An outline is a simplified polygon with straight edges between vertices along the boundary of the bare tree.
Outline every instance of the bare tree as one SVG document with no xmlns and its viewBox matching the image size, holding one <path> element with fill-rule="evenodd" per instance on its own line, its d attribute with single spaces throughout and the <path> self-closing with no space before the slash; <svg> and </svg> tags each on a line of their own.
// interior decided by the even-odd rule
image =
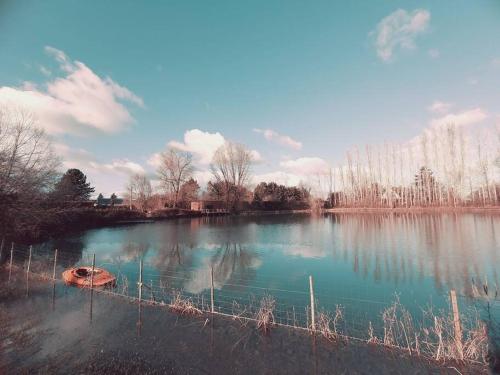
<svg viewBox="0 0 500 375">
<path fill-rule="evenodd" d="M 150 180 L 143 174 L 133 174 L 130 178 L 127 188 L 129 192 L 130 196 L 129 198 L 132 206 L 133 199 L 135 196 L 135 201 L 142 212 L 148 210 L 149 206 L 152 196 L 152 188 Z"/>
<path fill-rule="evenodd" d="M 49 139 L 41 129 L 37 127 L 36 119 L 31 113 L 21 109 L 15 109 L 4 107 L 0 109 L 0 224 L 4 230 L 8 227 L 17 225 L 16 220 L 27 218 L 32 221 L 41 221 L 45 211 L 39 207 L 39 203 L 53 187 L 56 181 L 59 160 L 54 153 Z"/>
<path fill-rule="evenodd" d="M 216 182 L 221 183 L 224 189 L 224 195 L 228 209 L 234 210 L 238 202 L 240 202 L 244 194 L 245 189 L 250 180 L 251 175 L 252 155 L 250 151 L 242 144 L 230 142 L 227 142 L 217 150 L 214 155 L 211 166 L 211 170 Z"/>
<path fill-rule="evenodd" d="M 192 163 L 192 155 L 187 152 L 180 151 L 171 147 L 161 155 L 161 163 L 157 171 L 163 188 L 172 195 L 172 204 L 173 208 L 176 208 L 178 201 L 181 186 L 191 178 L 194 170 Z"/>
<path fill-rule="evenodd" d="M 31 113 L 21 110 L 10 110 L 0 108 L 0 194 L 20 194 L 24 191 L 44 191 L 53 186 L 59 161 L 54 153 L 50 142 L 43 130 L 37 127 L 36 120 Z"/>
</svg>

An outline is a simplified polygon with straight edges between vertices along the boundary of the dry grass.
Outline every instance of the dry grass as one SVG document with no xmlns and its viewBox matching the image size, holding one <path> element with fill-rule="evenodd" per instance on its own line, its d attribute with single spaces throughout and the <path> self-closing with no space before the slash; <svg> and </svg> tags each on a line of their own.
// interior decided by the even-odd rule
<svg viewBox="0 0 500 375">
<path fill-rule="evenodd" d="M 344 320 L 344 311 L 342 305 L 336 305 L 335 313 L 333 317 L 330 313 L 326 311 L 322 311 L 318 314 L 317 319 L 317 323 L 316 330 L 324 337 L 328 340 L 333 341 L 338 340 L 343 335 L 341 330 L 341 326 Z"/>
<path fill-rule="evenodd" d="M 374 334 L 371 322 L 368 331 L 368 342 L 380 342 L 386 346 L 397 347 L 407 350 L 410 355 L 420 355 L 440 361 L 454 361 L 458 362 L 469 361 L 487 364 L 488 338 L 485 324 L 479 319 L 477 311 L 470 314 L 461 314 L 462 329 L 464 333 L 462 338 L 458 339 L 455 334 L 453 316 L 442 311 L 436 313 L 430 308 L 423 311 L 423 321 L 416 326 L 410 313 L 400 304 L 397 298 L 395 302 L 383 311 L 382 315 L 383 327 L 383 338 L 378 338 Z"/>
<path fill-rule="evenodd" d="M 332 318 L 330 313 L 326 311 L 323 311 L 318 314 L 317 330 L 322 336 L 328 340 L 333 341 L 337 339 L 338 337 L 334 329 L 333 328 L 333 318 Z"/>
<path fill-rule="evenodd" d="M 369 322 L 368 333 L 368 338 L 367 342 L 371 344 L 379 344 L 380 342 L 380 340 L 375 336 L 373 326 L 371 321 Z"/>
<path fill-rule="evenodd" d="M 273 312 L 276 306 L 276 302 L 274 298 L 270 296 L 264 296 L 261 300 L 259 309 L 255 317 L 257 324 L 257 328 L 265 333 L 268 333 L 273 325 L 275 324 L 275 320 Z"/>
<path fill-rule="evenodd" d="M 174 291 L 171 299 L 171 303 L 168 306 L 170 310 L 179 314 L 184 315 L 202 315 L 202 310 L 196 307 L 191 298 L 185 297 L 178 291 Z"/>
</svg>

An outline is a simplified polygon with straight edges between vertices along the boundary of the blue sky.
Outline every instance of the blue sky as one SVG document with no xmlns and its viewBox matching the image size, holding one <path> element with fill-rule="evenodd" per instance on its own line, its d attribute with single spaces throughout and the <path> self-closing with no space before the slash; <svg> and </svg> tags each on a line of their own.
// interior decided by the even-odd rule
<svg viewBox="0 0 500 375">
<path fill-rule="evenodd" d="M 52 138 L 65 167 L 80 167 L 101 192 L 122 191 L 130 172 L 155 171 L 155 155 L 172 142 L 196 155 L 199 180 L 208 180 L 207 165 L 211 153 L 224 139 L 241 142 L 260 155 L 253 171 L 257 178 L 272 178 L 288 183 L 303 182 L 329 165 L 341 164 L 346 150 L 356 145 L 406 142 L 443 118 L 468 125 L 483 124 L 498 126 L 500 111 L 500 1 L 372 1 L 368 2 L 298 1 L 169 1 L 146 4 L 134 1 L 18 1 L 0 1 L 0 103 L 15 104 L 32 110 Z"/>
</svg>

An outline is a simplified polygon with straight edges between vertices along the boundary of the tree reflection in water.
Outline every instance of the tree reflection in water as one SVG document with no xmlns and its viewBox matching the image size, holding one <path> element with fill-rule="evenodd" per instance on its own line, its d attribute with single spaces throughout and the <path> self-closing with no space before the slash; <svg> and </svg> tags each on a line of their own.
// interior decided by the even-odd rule
<svg viewBox="0 0 500 375">
<path fill-rule="evenodd" d="M 336 241 L 332 254 L 334 258 L 340 258 L 351 262 L 353 272 L 361 275 L 365 278 L 372 276 L 376 282 L 386 281 L 394 284 L 420 282 L 431 276 L 437 289 L 454 288 L 470 295 L 472 278 L 483 280 L 488 276 L 493 284 L 498 285 L 497 260 L 499 246 L 496 235 L 500 222 L 500 216 L 491 215 L 437 214 L 411 214 L 341 214 L 331 215 L 330 219 L 335 227 Z"/>
<path fill-rule="evenodd" d="M 227 284 L 255 285 L 265 285 L 271 278 L 274 286 L 301 288 L 305 277 L 310 274 L 325 281 L 321 285 L 332 293 L 342 293 L 353 287 L 369 294 L 380 285 L 380 295 L 398 290 L 443 291 L 454 287 L 459 293 L 472 294 L 471 279 L 484 281 L 486 277 L 491 288 L 498 284 L 498 275 L 500 243 L 496 233 L 500 230 L 500 215 L 491 214 L 429 213 L 375 213 L 359 214 L 348 213 L 319 216 L 299 215 L 275 215 L 248 217 L 197 218 L 90 231 L 83 235 L 54 240 L 42 245 L 42 250 L 51 255 L 56 247 L 60 250 L 61 265 L 70 266 L 81 259 L 83 253 L 96 252 L 98 262 L 130 263 L 127 268 L 131 278 L 136 279 L 138 258 L 144 257 L 146 270 L 150 275 L 175 276 L 181 281 L 176 285 L 193 292 L 206 290 L 210 285 L 210 270 L 213 266 L 216 289 Z"/>
<path fill-rule="evenodd" d="M 46 242 L 35 247 L 35 253 L 39 255 L 46 255 L 50 260 L 53 257 L 55 249 L 58 249 L 58 265 L 64 268 L 70 268 L 81 260 L 83 256 L 83 252 L 85 248 L 85 242 L 83 236 L 74 236 L 76 237 L 61 238 L 57 238 Z"/>
<path fill-rule="evenodd" d="M 222 287 L 225 283 L 236 285 L 246 285 L 252 282 L 256 275 L 256 271 L 261 264 L 261 261 L 258 254 L 239 244 L 233 243 L 227 243 L 224 247 L 220 248 L 212 257 L 211 262 L 214 272 L 214 282 L 218 287 Z"/>
</svg>

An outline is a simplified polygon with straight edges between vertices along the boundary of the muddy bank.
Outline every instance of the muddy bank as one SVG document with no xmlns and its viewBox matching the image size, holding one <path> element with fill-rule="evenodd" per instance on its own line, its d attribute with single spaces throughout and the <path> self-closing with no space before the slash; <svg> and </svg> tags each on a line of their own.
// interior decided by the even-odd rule
<svg viewBox="0 0 500 375">
<path fill-rule="evenodd" d="M 7 287 L 5 270 L 0 275 L 0 282 L 5 286 L 0 293 L 0 373 L 16 374 L 21 373 L 95 373 L 99 374 L 116 373 L 225 374 L 329 374 L 333 373 L 374 374 L 458 373 L 449 364 L 443 365 L 410 356 L 403 352 L 353 341 L 329 341 L 298 330 L 275 328 L 266 336 L 257 330 L 253 323 L 209 315 L 195 316 L 180 316 L 158 306 L 139 306 L 123 299 L 95 293 L 93 297 L 92 314 L 90 308 L 90 292 L 58 285 L 53 289 L 50 282 L 31 281 L 28 297 L 23 274 L 13 274 L 14 281 Z M 458 367 L 462 374 L 487 372 L 483 367 Z"/>
</svg>

